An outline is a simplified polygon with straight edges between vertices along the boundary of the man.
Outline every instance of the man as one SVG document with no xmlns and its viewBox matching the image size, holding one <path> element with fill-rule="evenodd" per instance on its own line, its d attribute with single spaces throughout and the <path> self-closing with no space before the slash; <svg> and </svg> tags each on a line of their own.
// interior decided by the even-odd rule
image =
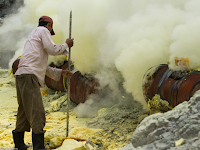
<svg viewBox="0 0 200 150">
<path fill-rule="evenodd" d="M 19 150 L 25 150 L 29 147 L 24 144 L 24 132 L 26 131 L 30 132 L 30 128 L 32 128 L 32 141 L 34 150 L 46 150 L 44 146 L 44 136 L 45 130 L 43 130 L 45 123 L 45 112 L 44 108 L 41 94 L 40 90 L 40 86 L 44 86 L 44 80 L 45 74 L 51 78 L 58 81 L 60 79 L 61 75 L 65 77 L 71 77 L 73 72 L 66 70 L 58 69 L 47 66 L 48 55 L 57 55 L 62 54 L 67 55 L 68 53 L 66 49 L 73 46 L 73 39 L 67 39 L 65 44 L 60 45 L 56 45 L 52 40 L 51 35 L 55 35 L 53 28 L 53 21 L 50 17 L 46 16 L 42 16 L 39 20 L 39 24 L 37 28 L 32 31 L 27 40 L 24 47 L 24 50 L 19 62 L 18 69 L 15 74 L 16 76 L 16 80 L 17 98 L 19 106 L 18 109 L 16 125 L 16 129 L 12 131 L 15 147 Z"/>
</svg>

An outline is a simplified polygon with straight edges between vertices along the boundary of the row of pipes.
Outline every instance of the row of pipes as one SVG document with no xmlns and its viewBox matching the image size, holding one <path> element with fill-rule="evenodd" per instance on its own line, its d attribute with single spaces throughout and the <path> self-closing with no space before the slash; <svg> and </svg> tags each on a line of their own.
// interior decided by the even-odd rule
<svg viewBox="0 0 200 150">
<path fill-rule="evenodd" d="M 160 95 L 160 98 L 167 101 L 171 107 L 174 107 L 181 103 L 185 101 L 189 101 L 189 100 L 194 94 L 194 93 L 200 89 L 200 72 L 198 71 L 193 70 L 179 71 L 174 71 L 169 68 L 167 64 L 161 64 L 161 65 L 153 67 L 148 70 L 144 76 L 143 81 L 143 90 L 144 98 L 148 104 L 148 100 L 153 98 L 156 94 Z"/>
<path fill-rule="evenodd" d="M 81 71 L 76 71 L 72 76 L 70 80 L 70 96 L 71 100 L 75 102 L 76 104 L 83 103 L 87 100 L 88 96 L 93 93 L 96 93 L 97 89 L 97 88 L 99 85 L 98 81 L 95 78 L 83 76 L 80 72 Z M 45 82 L 48 88 L 50 88 L 57 91 L 66 91 L 67 83 L 64 79 L 62 75 L 59 81 L 56 81 L 52 79 L 47 76 L 45 76 Z M 12 66 L 13 71 L 13 75 L 17 70 L 20 59 L 18 58 L 19 59 L 15 60 Z M 64 70 L 68 68 L 68 63 L 67 61 L 60 67 L 59 68 Z M 52 63 L 49 65 L 52 67 L 57 67 Z"/>
<path fill-rule="evenodd" d="M 149 99 L 152 99 L 156 94 L 160 95 L 161 99 L 168 101 L 170 106 L 174 107 L 183 102 L 189 100 L 193 96 L 196 91 L 200 89 L 200 72 L 195 70 L 191 71 L 183 72 L 181 75 L 179 70 L 178 72 L 170 70 L 167 64 L 163 64 L 158 66 L 150 68 L 145 74 L 143 80 L 143 91 L 144 97 L 147 103 Z M 95 78 L 83 76 L 79 71 L 76 71 L 71 78 L 70 83 L 70 96 L 71 100 L 77 104 L 85 102 L 90 94 L 97 92 L 97 87 L 99 87 L 99 83 Z M 65 91 L 65 87 L 67 87 L 63 81 L 63 77 L 61 77 L 60 81 L 56 81 L 46 76 L 45 77 L 45 82 L 48 87 L 55 90 L 60 91 Z M 13 64 L 12 68 L 14 73 L 16 72 L 19 62 L 18 58 Z M 63 69 L 67 69 L 68 63 L 66 62 L 59 68 Z M 56 67 L 53 63 L 49 66 Z"/>
</svg>

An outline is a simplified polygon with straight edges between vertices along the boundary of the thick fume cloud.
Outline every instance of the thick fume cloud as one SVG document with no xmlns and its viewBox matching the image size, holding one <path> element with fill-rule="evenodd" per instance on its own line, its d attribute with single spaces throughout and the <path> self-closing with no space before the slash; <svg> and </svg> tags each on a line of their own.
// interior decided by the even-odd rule
<svg viewBox="0 0 200 150">
<path fill-rule="evenodd" d="M 11 35 L 16 32 L 25 33 L 24 36 L 26 38 L 28 32 L 34 28 L 31 24 L 36 26 L 39 17 L 43 15 L 48 15 L 54 19 L 54 29 L 56 34 L 53 38 L 54 42 L 59 44 L 64 43 L 69 34 L 69 14 L 71 10 L 73 14 L 72 23 L 72 37 L 76 40 L 72 51 L 72 59 L 76 68 L 83 73 L 95 73 L 97 78 L 101 81 L 103 86 L 108 85 L 114 90 L 115 81 L 119 80 L 120 82 L 123 77 L 123 86 L 127 92 L 132 93 L 135 100 L 139 101 L 146 107 L 142 92 L 142 78 L 147 69 L 158 64 L 166 64 L 169 59 L 170 63 L 170 68 L 175 69 L 174 64 L 174 57 L 188 57 L 190 61 L 190 67 L 194 68 L 199 66 L 200 57 L 199 44 L 200 34 L 199 30 L 200 24 L 200 11 L 198 7 L 200 2 L 197 0 L 136 0 L 128 0 L 124 1 L 116 0 L 95 0 L 97 1 L 86 0 L 82 1 L 78 0 L 25 0 L 25 5 L 16 16 L 20 16 L 20 19 L 10 18 L 10 20 L 15 20 L 19 28 L 14 29 L 10 26 L 7 30 L 7 35 Z M 8 42 L 20 41 L 22 36 L 15 36 Z M 115 71 L 112 72 L 112 68 L 122 75 L 118 78 Z M 112 76 L 115 78 L 114 83 L 110 80 Z M 14 46 L 16 51 L 18 49 L 15 42 Z M 9 19 L 3 23 L 8 24 Z M 102 81 L 102 76 L 106 77 Z"/>
<path fill-rule="evenodd" d="M 170 54 L 171 52 L 170 59 L 170 63 L 171 61 L 170 67 L 173 68 L 174 68 L 174 57 L 177 56 L 185 58 L 189 58 L 190 66 L 191 69 L 194 69 L 200 66 L 200 42 L 199 44 L 200 38 L 200 31 L 199 33 L 200 25 L 200 18 L 199 13 L 200 15 L 200 9 L 199 11 L 198 6 L 200 3 L 198 0 L 192 0 L 185 3 L 185 11 L 183 12 L 183 16 L 182 23 L 176 26 L 172 34 L 172 43 L 170 46 Z"/>
<path fill-rule="evenodd" d="M 31 31 L 36 25 L 28 23 L 29 24 L 23 24 L 22 20 L 21 22 L 20 14 L 12 14 L 14 15 L 10 15 L 3 19 L 3 23 L 0 28 L 0 58 L 5 60 L 1 62 L 0 67 L 5 66 L 7 67 L 5 68 L 11 67 L 12 62 L 9 63 L 9 65 L 8 65 L 8 60 L 12 58 L 12 56 L 8 55 L 10 57 L 6 58 L 5 59 L 6 55 L 4 54 L 15 54 L 13 59 L 12 60 L 12 61 L 16 59 L 22 53 L 25 41 L 24 39 L 24 43 L 22 42 L 21 41 L 29 35 Z M 18 56 L 16 55 L 19 54 Z M 7 64 L 3 64 L 6 63 L 7 63 Z"/>
</svg>

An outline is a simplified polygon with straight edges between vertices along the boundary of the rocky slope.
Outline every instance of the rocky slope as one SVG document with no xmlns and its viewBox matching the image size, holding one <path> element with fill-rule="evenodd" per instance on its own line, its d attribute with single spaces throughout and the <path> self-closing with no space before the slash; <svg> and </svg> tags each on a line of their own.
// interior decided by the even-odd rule
<svg viewBox="0 0 200 150">
<path fill-rule="evenodd" d="M 191 101 L 181 103 L 172 110 L 165 113 L 159 113 L 146 117 L 140 124 L 137 128 L 132 136 L 131 140 L 131 144 L 130 144 L 120 150 L 157 150 L 200 150 L 200 125 L 199 127 L 200 122 L 199 117 L 200 119 L 200 91 L 197 91 L 195 95 L 189 100 Z"/>
</svg>

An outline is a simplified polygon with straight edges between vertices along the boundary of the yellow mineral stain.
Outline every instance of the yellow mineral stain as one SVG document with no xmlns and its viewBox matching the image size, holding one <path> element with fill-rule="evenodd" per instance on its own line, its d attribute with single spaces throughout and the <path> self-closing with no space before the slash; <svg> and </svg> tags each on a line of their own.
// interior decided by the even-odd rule
<svg viewBox="0 0 200 150">
<path fill-rule="evenodd" d="M 177 141 L 175 141 L 175 146 L 179 146 L 183 144 L 185 141 L 182 137 L 181 139 L 180 139 Z"/>
</svg>

